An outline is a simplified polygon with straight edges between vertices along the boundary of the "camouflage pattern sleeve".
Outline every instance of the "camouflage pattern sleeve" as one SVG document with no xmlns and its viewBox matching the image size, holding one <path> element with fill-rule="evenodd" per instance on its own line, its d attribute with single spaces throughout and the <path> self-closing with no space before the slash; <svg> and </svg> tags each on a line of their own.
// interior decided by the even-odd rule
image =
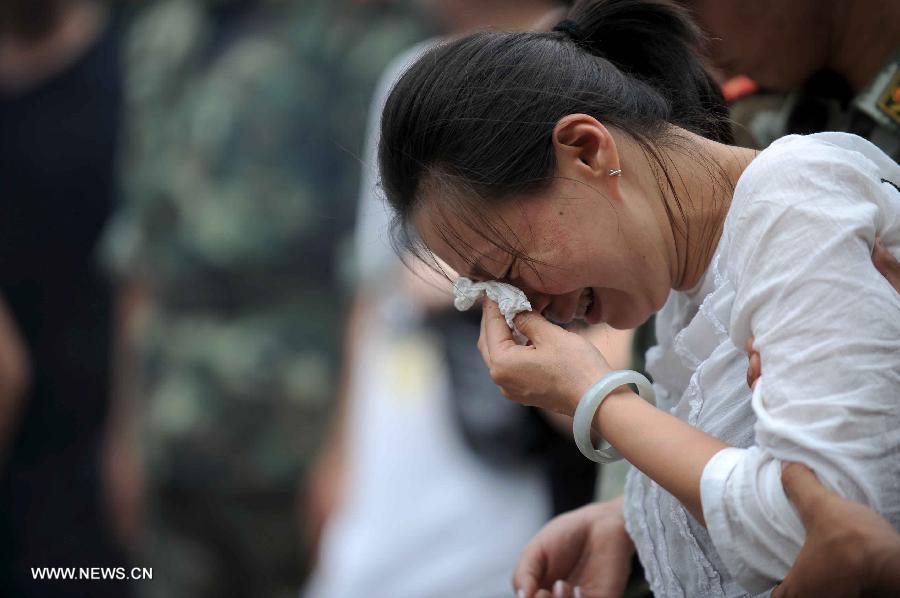
<svg viewBox="0 0 900 598">
<path fill-rule="evenodd" d="M 254 2 L 163 0 L 142 10 L 131 27 L 126 50 L 127 86 L 126 149 L 121 163 L 123 202 L 106 233 L 102 258 L 119 278 L 139 278 L 151 291 L 152 313 L 141 345 L 146 464 L 160 477 L 184 485 L 201 483 L 239 489 L 293 483 L 316 445 L 334 393 L 346 287 L 346 276 L 367 108 L 378 74 L 396 53 L 420 37 L 420 26 L 405 13 L 372 5 L 315 0 L 300 2 Z"/>
</svg>

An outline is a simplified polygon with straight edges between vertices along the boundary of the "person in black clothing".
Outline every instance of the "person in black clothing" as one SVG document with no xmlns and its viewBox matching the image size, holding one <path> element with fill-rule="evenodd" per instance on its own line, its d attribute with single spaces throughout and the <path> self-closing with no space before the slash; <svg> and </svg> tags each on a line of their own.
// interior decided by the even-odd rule
<svg viewBox="0 0 900 598">
<path fill-rule="evenodd" d="M 6 306 L 5 326 L 0 327 L 0 373 L 11 372 L 17 381 L 2 385 L 4 403 L 0 425 L 0 461 L 0 596 L 127 596 L 125 582 L 67 580 L 54 582 L 34 579 L 32 567 L 123 567 L 130 572 L 107 529 L 101 505 L 100 449 L 108 400 L 111 295 L 95 262 L 95 243 L 112 206 L 120 99 L 120 76 L 114 22 L 99 2 L 57 0 L 6 0 L 0 7 L 0 295 Z"/>
</svg>

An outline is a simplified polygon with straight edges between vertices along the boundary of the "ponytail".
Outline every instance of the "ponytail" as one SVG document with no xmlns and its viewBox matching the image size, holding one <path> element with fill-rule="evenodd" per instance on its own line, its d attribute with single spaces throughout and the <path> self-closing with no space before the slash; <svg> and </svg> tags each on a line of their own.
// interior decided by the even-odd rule
<svg viewBox="0 0 900 598">
<path fill-rule="evenodd" d="M 671 106 L 671 122 L 706 137 L 727 143 L 734 142 L 727 108 L 721 89 L 704 68 L 698 54 L 705 38 L 699 27 L 693 22 L 685 8 L 668 0 L 608 0 L 602 1 L 580 0 L 571 9 L 568 18 L 579 30 L 577 43 L 592 54 L 606 59 L 624 73 L 648 84 L 664 96 Z"/>
</svg>

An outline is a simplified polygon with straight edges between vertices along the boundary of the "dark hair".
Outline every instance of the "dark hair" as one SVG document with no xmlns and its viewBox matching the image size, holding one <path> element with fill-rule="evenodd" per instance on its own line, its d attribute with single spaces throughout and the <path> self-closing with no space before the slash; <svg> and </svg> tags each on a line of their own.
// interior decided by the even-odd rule
<svg viewBox="0 0 900 598">
<path fill-rule="evenodd" d="M 584 113 L 633 137 L 650 157 L 659 178 L 675 189 L 658 147 L 680 143 L 672 137 L 670 124 L 721 142 L 733 141 L 724 98 L 696 55 L 703 37 L 684 9 L 668 0 L 581 0 L 571 9 L 568 18 L 578 30 L 577 37 L 564 31 L 512 33 L 482 31 L 436 46 L 425 53 L 399 80 L 388 99 L 382 115 L 379 164 L 383 189 L 394 212 L 394 245 L 422 256 L 407 224 L 426 189 L 440 189 L 442 207 L 452 211 L 463 223 L 519 257 L 524 257 L 478 214 L 478 202 L 501 200 L 516 195 L 536 192 L 553 178 L 555 164 L 551 134 L 557 122 L 567 114 Z M 686 220 L 676 193 L 678 219 L 667 206 L 673 226 L 687 237 Z M 456 241 L 462 241 L 453 231 L 444 231 Z M 456 248 L 464 257 L 467 248 Z"/>
</svg>

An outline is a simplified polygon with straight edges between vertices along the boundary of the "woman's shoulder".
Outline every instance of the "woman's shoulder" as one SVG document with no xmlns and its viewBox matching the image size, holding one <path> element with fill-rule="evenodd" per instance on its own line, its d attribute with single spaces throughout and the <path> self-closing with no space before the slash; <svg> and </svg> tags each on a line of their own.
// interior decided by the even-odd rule
<svg viewBox="0 0 900 598">
<path fill-rule="evenodd" d="M 892 170 L 898 170 L 897 164 L 873 144 L 863 138 L 847 133 L 821 133 L 810 135 L 791 135 L 778 139 L 756 157 L 745 170 L 738 182 L 735 195 L 738 200 L 745 193 L 760 189 L 775 190 L 781 188 L 793 194 L 828 183 L 844 186 L 872 180 L 878 181 Z"/>
<path fill-rule="evenodd" d="M 872 303 L 896 301 L 895 293 L 871 265 L 871 251 L 877 236 L 891 244 L 900 232 L 900 203 L 897 199 L 897 190 L 881 181 L 897 179 L 898 169 L 881 151 L 856 136 L 832 134 L 783 138 L 761 153 L 745 171 L 734 197 L 723 234 L 723 277 L 733 286 L 735 294 L 729 329 L 733 341 L 740 347 L 759 321 L 753 319 L 760 309 L 776 306 L 801 321 L 820 302 L 828 302 L 830 310 L 839 305 L 845 310 L 863 292 Z"/>
<path fill-rule="evenodd" d="M 745 170 L 738 182 L 725 224 L 722 249 L 726 270 L 735 271 L 748 267 L 764 246 L 773 253 L 769 261 L 778 262 L 777 256 L 789 256 L 800 250 L 814 253 L 823 240 L 853 235 L 871 236 L 874 243 L 874 232 L 884 228 L 885 222 L 896 220 L 900 206 L 894 188 L 881 181 L 900 181 L 900 170 L 894 162 L 868 141 L 850 134 L 831 133 L 805 136 L 794 135 L 780 139 L 758 155 Z"/>
<path fill-rule="evenodd" d="M 732 225 L 743 222 L 757 228 L 770 219 L 778 219 L 786 212 L 815 212 L 820 214 L 835 210 L 861 210 L 867 213 L 873 207 L 884 203 L 888 193 L 881 181 L 888 180 L 895 182 L 900 180 L 900 167 L 878 148 L 863 138 L 848 133 L 826 133 L 803 136 L 793 135 L 781 138 L 760 153 L 745 170 L 737 184 L 728 218 Z"/>
</svg>

